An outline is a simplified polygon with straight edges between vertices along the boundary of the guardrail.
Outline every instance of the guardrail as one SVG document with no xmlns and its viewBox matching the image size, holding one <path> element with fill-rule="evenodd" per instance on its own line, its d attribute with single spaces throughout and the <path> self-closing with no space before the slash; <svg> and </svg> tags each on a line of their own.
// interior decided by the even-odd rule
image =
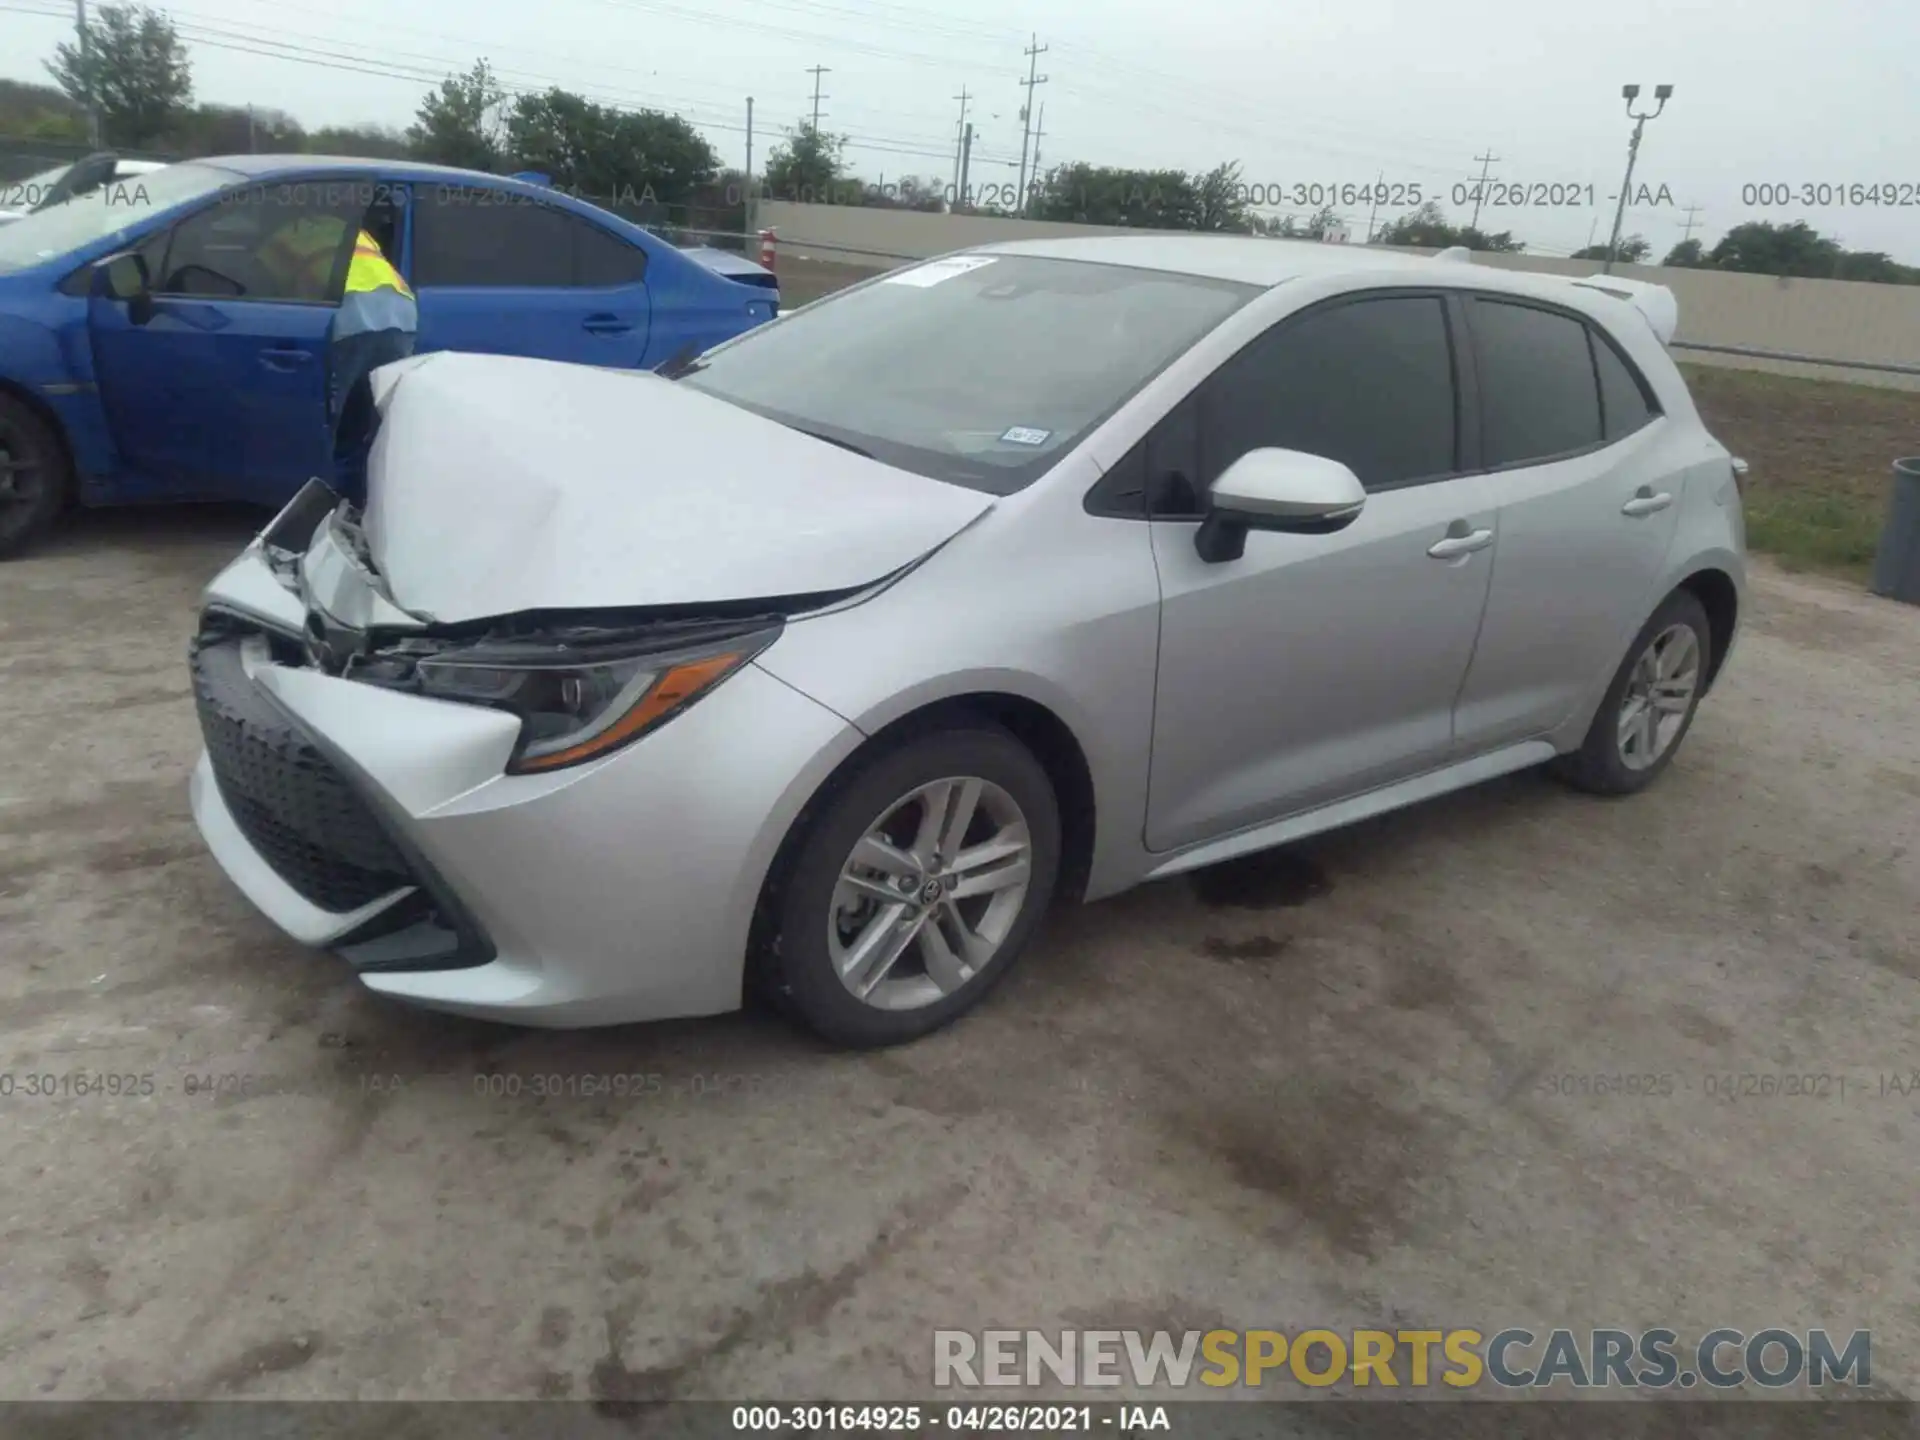
<svg viewBox="0 0 1920 1440">
<path fill-rule="evenodd" d="M 781 234 L 778 241 L 782 247 L 811 247 L 816 250 L 837 254 L 855 255 L 901 261 L 919 261 L 932 257 L 860 248 L 837 243 L 809 241 Z"/>
<path fill-rule="evenodd" d="M 1907 375 L 1920 376 L 1920 366 L 1888 362 L 1851 360 L 1751 348 L 1675 340 L 1670 348 L 1789 363 Z"/>
</svg>

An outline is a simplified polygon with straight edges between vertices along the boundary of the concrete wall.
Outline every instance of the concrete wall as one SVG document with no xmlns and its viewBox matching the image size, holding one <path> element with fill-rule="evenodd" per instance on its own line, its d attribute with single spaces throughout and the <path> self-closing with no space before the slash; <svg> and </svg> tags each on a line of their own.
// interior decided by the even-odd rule
<svg viewBox="0 0 1920 1440">
<path fill-rule="evenodd" d="M 1726 345 L 1849 360 L 1920 365 L 1920 287 L 1774 277 L 1648 266 L 1623 266 L 1617 273 L 1670 286 L 1679 302 L 1679 342 Z M 781 254 L 884 270 L 908 260 L 1002 240 L 1140 233 L 1099 226 L 762 201 L 755 224 L 777 230 Z M 1681 360 L 1920 390 L 1920 377 L 1747 359 L 1676 348 Z M 1519 255 L 1482 254 L 1473 263 L 1499 268 L 1582 276 L 1597 272 L 1598 263 Z"/>
</svg>

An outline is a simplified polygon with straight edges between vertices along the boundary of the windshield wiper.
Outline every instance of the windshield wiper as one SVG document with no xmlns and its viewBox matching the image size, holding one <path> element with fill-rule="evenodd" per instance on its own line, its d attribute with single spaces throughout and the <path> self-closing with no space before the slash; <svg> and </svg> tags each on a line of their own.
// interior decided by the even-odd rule
<svg viewBox="0 0 1920 1440">
<path fill-rule="evenodd" d="M 872 452 L 854 443 L 827 433 L 797 425 L 788 424 L 787 428 L 845 450 L 867 459 L 874 459 Z"/>
<path fill-rule="evenodd" d="M 705 368 L 708 362 L 700 359 L 704 346 L 697 342 L 683 347 L 679 352 L 655 368 L 654 373 L 668 380 L 676 380 Z"/>
</svg>

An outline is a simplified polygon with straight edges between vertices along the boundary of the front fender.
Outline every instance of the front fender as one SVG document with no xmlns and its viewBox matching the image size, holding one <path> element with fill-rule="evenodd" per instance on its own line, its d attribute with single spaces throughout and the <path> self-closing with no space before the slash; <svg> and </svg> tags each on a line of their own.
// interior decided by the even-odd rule
<svg viewBox="0 0 1920 1440">
<path fill-rule="evenodd" d="M 994 511 L 873 600 L 833 613 L 798 619 L 755 662 L 870 735 L 930 705 L 980 693 L 1018 696 L 1047 710 L 1072 734 L 1087 764 L 1095 799 L 1095 835 L 1086 895 L 1095 899 L 1135 881 L 1145 867 L 1142 846 L 1153 723 L 1160 594 L 1147 525 L 1088 517 L 1075 504 L 1064 524 L 1020 524 Z"/>
<path fill-rule="evenodd" d="M 78 324 L 55 328 L 15 315 L 0 314 L 0 388 L 12 391 L 49 416 L 62 433 L 75 464 L 81 494 L 87 497 L 115 467 L 116 459 L 107 419 L 94 379 L 83 309 Z"/>
</svg>

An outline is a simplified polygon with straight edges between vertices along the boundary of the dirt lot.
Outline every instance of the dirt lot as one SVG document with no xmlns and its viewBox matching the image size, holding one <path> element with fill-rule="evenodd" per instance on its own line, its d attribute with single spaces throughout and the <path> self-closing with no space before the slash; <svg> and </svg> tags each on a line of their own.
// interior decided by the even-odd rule
<svg viewBox="0 0 1920 1440">
<path fill-rule="evenodd" d="M 1863 582 L 1869 573 L 1888 506 L 1892 460 L 1920 452 L 1920 393 L 1688 364 L 1682 367 L 1703 417 L 1721 442 L 1753 463 L 1748 502 L 1749 539 L 1754 548 L 1776 555 L 1784 564 Z"/>
<path fill-rule="evenodd" d="M 1674 769 L 1651 794 L 1609 805 L 1526 774 L 1276 856 L 1063 913 L 986 1009 L 951 1032 L 886 1055 L 841 1056 L 758 1014 L 590 1034 L 521 1033 L 412 1012 L 364 995 L 334 962 L 284 942 L 203 855 L 186 810 L 186 776 L 198 742 L 182 657 L 197 588 L 243 539 L 255 517 L 181 511 L 91 516 L 45 552 L 0 568 L 0 1229 L 0 1397 L 908 1396 L 928 1386 L 933 1327 L 1479 1325 L 1873 1327 L 1875 1385 L 1906 1390 L 1920 1378 L 1920 1241 L 1911 1222 L 1920 1115 L 1920 965 L 1913 915 L 1920 865 L 1920 613 L 1819 582 L 1762 573 L 1747 634 Z M 537 1077 L 660 1076 L 643 1099 L 534 1098 Z M 1714 1099 L 1737 1076 L 1832 1075 L 1823 1097 Z M 1596 1097 L 1555 1076 L 1666 1076 L 1670 1094 Z M 86 1071 L 147 1094 L 29 1094 L 29 1079 Z"/>
</svg>

